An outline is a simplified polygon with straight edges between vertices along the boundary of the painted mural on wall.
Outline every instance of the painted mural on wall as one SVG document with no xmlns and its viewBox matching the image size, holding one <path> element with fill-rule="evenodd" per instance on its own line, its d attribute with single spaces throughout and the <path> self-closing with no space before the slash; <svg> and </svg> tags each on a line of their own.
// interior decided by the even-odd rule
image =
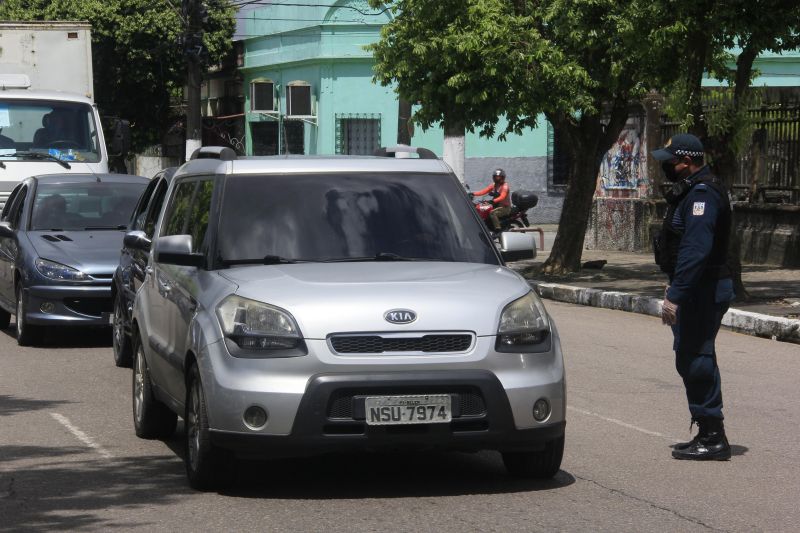
<svg viewBox="0 0 800 533">
<path fill-rule="evenodd" d="M 646 162 L 646 145 L 644 131 L 644 120 L 634 116 L 629 120 L 621 132 L 616 142 L 601 161 L 596 192 L 596 196 L 605 197 L 609 196 L 618 197 L 643 197 L 647 195 L 648 185 Z"/>
</svg>

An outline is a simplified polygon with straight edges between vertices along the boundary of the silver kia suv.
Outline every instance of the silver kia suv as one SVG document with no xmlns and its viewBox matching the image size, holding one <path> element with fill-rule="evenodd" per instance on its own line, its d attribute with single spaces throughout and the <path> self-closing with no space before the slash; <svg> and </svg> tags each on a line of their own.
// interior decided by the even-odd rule
<svg viewBox="0 0 800 533">
<path fill-rule="evenodd" d="M 547 478 L 559 471 L 564 445 L 566 397 L 563 360 L 556 327 L 525 279 L 504 266 L 500 251 L 520 235 L 503 235 L 498 246 L 479 219 L 461 184 L 446 164 L 422 149 L 419 157 L 294 157 L 238 158 L 229 149 L 203 148 L 174 174 L 152 240 L 139 231 L 126 234 L 125 246 L 149 252 L 144 281 L 136 294 L 133 312 L 133 416 L 137 436 L 158 439 L 173 433 L 178 415 L 186 420 L 186 470 L 191 486 L 205 490 L 228 481 L 236 457 L 271 458 L 344 451 L 372 451 L 402 449 L 499 450 L 511 475 Z"/>
</svg>

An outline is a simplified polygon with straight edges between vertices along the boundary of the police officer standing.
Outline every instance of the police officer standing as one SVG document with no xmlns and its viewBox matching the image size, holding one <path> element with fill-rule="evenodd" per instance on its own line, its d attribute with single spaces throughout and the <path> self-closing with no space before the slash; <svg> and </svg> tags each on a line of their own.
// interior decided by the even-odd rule
<svg viewBox="0 0 800 533">
<path fill-rule="evenodd" d="M 670 284 L 666 291 L 662 311 L 662 321 L 672 327 L 677 370 L 684 381 L 692 422 L 698 424 L 698 433 L 690 442 L 675 444 L 671 455 L 677 459 L 700 460 L 728 460 L 732 455 L 723 424 L 721 382 L 714 344 L 722 319 L 734 295 L 730 269 L 727 265 L 728 239 L 731 222 L 731 208 L 727 190 L 704 163 L 704 148 L 699 139 L 692 134 L 679 134 L 672 137 L 663 148 L 652 152 L 653 157 L 662 162 L 662 168 L 672 187 L 665 195 L 669 206 L 661 230 L 655 242 L 656 261 L 664 272 L 669 275 Z"/>
</svg>

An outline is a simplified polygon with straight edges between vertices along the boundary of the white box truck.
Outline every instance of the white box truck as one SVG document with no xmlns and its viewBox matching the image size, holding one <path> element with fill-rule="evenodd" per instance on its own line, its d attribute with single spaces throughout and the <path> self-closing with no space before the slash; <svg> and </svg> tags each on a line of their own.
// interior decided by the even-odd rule
<svg viewBox="0 0 800 533">
<path fill-rule="evenodd" d="M 27 176 L 67 172 L 78 173 L 108 173 L 108 154 L 98 111 L 93 101 L 93 83 L 90 24 L 83 22 L 47 22 L 0 22 L 0 204 L 4 204 L 10 192 L 19 181 Z M 129 134 L 125 131 L 117 136 L 127 139 Z"/>
</svg>

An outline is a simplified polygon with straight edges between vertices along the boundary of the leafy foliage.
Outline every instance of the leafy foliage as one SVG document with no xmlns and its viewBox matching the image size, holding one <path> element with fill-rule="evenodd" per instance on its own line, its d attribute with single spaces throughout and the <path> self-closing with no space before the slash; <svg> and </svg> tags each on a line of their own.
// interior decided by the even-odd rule
<svg viewBox="0 0 800 533">
<path fill-rule="evenodd" d="M 36 20 L 86 20 L 92 25 L 93 63 L 96 102 L 104 115 L 117 116 L 131 121 L 135 149 L 159 142 L 176 117 L 171 104 L 174 96 L 180 94 L 186 77 L 185 60 L 181 43 L 184 27 L 180 12 L 174 6 L 180 6 L 180 1 L 156 0 L 6 0 L 0 4 L 0 19 L 25 21 Z M 217 63 L 230 49 L 235 25 L 234 9 L 229 0 L 208 0 L 208 21 L 204 28 L 204 45 L 208 51 L 208 63 Z"/>
<path fill-rule="evenodd" d="M 609 149 L 626 122 L 629 103 L 651 89 L 662 89 L 674 76 L 672 52 L 685 29 L 669 16 L 668 3 L 643 0 L 397 0 L 389 2 L 395 18 L 382 29 L 381 40 L 371 48 L 376 59 L 375 80 L 385 85 L 395 83 L 400 97 L 422 105 L 414 117 L 423 127 L 454 120 L 463 122 L 471 132 L 478 128 L 483 135 L 492 135 L 500 117 L 505 116 L 509 124 L 504 133 L 519 132 L 526 126 L 534 126 L 543 113 L 565 140 L 572 159 L 559 232 L 548 262 L 554 271 L 578 269 L 600 157 Z"/>
</svg>

